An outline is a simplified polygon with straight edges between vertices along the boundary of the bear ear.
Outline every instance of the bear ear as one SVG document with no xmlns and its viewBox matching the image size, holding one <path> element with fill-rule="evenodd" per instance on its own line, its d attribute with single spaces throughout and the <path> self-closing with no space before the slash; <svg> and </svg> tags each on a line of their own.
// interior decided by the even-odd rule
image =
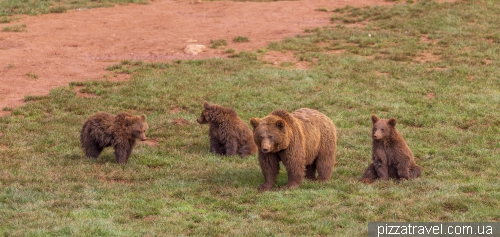
<svg viewBox="0 0 500 237">
<path fill-rule="evenodd" d="M 397 122 L 395 118 L 391 118 L 388 123 L 393 127 L 397 126 L 396 125 L 396 121 Z"/>
<path fill-rule="evenodd" d="M 146 115 L 144 114 L 141 115 L 141 120 L 142 122 L 146 122 Z"/>
<path fill-rule="evenodd" d="M 276 125 L 279 129 L 283 131 L 286 124 L 284 120 L 278 120 L 276 123 Z"/>
<path fill-rule="evenodd" d="M 294 122 L 294 121 L 290 114 L 285 110 L 276 110 L 271 113 L 271 114 L 280 117 L 284 120 L 288 122 L 289 124 L 293 124 Z"/>
<path fill-rule="evenodd" d="M 255 128 L 259 125 L 260 121 L 259 118 L 251 118 L 250 122 L 254 130 L 255 129 L 257 129 Z"/>
<path fill-rule="evenodd" d="M 372 114 L 372 122 L 375 123 L 379 121 L 379 118 L 374 114 Z"/>
<path fill-rule="evenodd" d="M 211 107 L 206 100 L 203 105 L 205 109 L 210 109 Z"/>
</svg>

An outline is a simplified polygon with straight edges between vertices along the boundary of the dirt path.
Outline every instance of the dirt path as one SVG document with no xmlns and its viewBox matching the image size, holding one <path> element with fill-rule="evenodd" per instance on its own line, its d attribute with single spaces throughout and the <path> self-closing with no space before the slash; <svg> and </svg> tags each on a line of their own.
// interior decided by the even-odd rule
<svg viewBox="0 0 500 237">
<path fill-rule="evenodd" d="M 24 104 L 23 99 L 25 95 L 43 95 L 48 93 L 50 89 L 67 84 L 72 81 L 80 81 L 90 79 L 102 79 L 107 67 L 123 60 L 164 61 L 175 59 L 190 59 L 226 56 L 221 49 L 210 49 L 195 56 L 184 53 L 183 48 L 195 40 L 197 44 L 210 45 L 210 40 L 224 39 L 230 44 L 226 47 L 238 50 L 255 50 L 267 46 L 269 42 L 278 40 L 301 33 L 307 28 L 328 25 L 331 13 L 315 10 L 319 8 L 333 9 L 347 5 L 358 6 L 390 4 L 384 0 L 313 0 L 270 2 L 265 3 L 220 1 L 189 4 L 189 0 L 154 0 L 148 5 L 130 5 L 88 10 L 76 10 L 61 14 L 52 14 L 36 16 L 23 16 L 18 21 L 0 25 L 2 28 L 11 25 L 26 24 L 28 32 L 0 32 L 0 110 L 5 107 L 16 107 Z M 232 39 L 238 36 L 249 37 L 250 42 L 233 44 Z M 127 76 L 120 76 L 117 80 L 125 80 Z M 9 113 L 1 111 L 0 116 Z"/>
</svg>

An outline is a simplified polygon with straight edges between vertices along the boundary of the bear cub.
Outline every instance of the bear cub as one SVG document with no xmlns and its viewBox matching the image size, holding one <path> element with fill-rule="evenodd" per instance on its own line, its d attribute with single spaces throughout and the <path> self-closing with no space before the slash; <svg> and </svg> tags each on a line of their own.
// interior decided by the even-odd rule
<svg viewBox="0 0 500 237">
<path fill-rule="evenodd" d="M 204 108 L 200 116 L 196 121 L 200 124 L 209 124 L 210 151 L 219 155 L 225 155 L 229 156 L 238 155 L 243 158 L 243 157 L 254 154 L 257 150 L 257 147 L 254 141 L 252 133 L 248 125 L 240 118 L 234 109 L 224 107 L 214 104 L 211 105 L 205 101 L 203 105 Z"/>
<path fill-rule="evenodd" d="M 304 177 L 313 180 L 326 181 L 330 179 L 335 163 L 335 156 L 337 145 L 337 140 L 336 129 L 332 121 L 325 115 L 315 110 L 306 108 L 302 108 L 290 113 L 284 110 L 275 110 L 269 115 L 261 119 L 257 118 L 252 118 L 250 122 L 253 128 L 255 141 L 259 148 L 258 160 L 265 180 L 258 188 L 261 191 L 270 190 L 275 183 L 280 167 L 280 160 L 287 170 L 288 178 L 287 188 L 299 187 Z M 316 171 L 318 175 L 316 178 Z"/>
<path fill-rule="evenodd" d="M 143 114 L 139 117 L 123 112 L 115 116 L 102 112 L 90 116 L 84 124 L 81 130 L 80 137 L 81 144 L 86 156 L 93 158 L 97 158 L 101 153 L 105 147 L 113 147 L 117 163 L 122 164 L 126 164 L 136 143 L 136 139 L 143 141 L 147 139 L 145 133 L 148 128 L 145 115 Z"/>
<path fill-rule="evenodd" d="M 373 141 L 372 148 L 372 162 L 365 171 L 362 177 L 361 181 L 367 183 L 372 183 L 375 179 L 386 180 L 390 178 L 401 180 L 408 179 L 413 179 L 419 177 L 422 171 L 421 167 L 415 163 L 413 154 L 403 138 L 396 128 L 396 118 L 386 119 L 379 119 L 376 115 L 372 115 L 372 137 Z"/>
</svg>

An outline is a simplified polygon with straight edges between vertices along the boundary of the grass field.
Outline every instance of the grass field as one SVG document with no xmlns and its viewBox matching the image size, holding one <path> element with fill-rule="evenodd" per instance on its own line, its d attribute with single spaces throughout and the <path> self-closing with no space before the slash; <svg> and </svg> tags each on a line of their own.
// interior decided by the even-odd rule
<svg viewBox="0 0 500 237">
<path fill-rule="evenodd" d="M 332 11 L 332 26 L 308 30 L 301 35 L 276 42 L 257 52 L 235 52 L 231 59 L 217 59 L 155 63 L 124 61 L 110 68 L 110 74 L 129 73 L 134 76 L 130 82 L 91 81 L 74 83 L 52 90 L 48 96 L 27 96 L 28 105 L 17 108 L 3 108 L 13 113 L 0 119 L 0 236 L 308 236 L 366 236 L 368 222 L 380 221 L 417 222 L 498 222 L 500 218 L 500 156 L 500 36 L 498 28 L 500 5 L 491 0 L 438 3 L 423 0 L 413 3 L 403 3 L 390 7 L 343 8 Z M 257 192 L 257 186 L 264 181 L 255 155 L 244 159 L 237 157 L 219 157 L 208 152 L 208 127 L 196 124 L 204 100 L 235 108 L 244 121 L 265 115 L 278 108 L 290 111 L 303 107 L 318 109 L 332 119 L 338 130 L 337 162 L 331 181 L 324 183 L 306 181 L 296 190 L 277 190 L 287 182 L 286 173 L 282 167 L 275 189 L 269 192 Z M 139 142 L 126 166 L 115 163 L 112 149 L 107 149 L 97 161 L 85 158 L 79 144 L 79 130 L 87 117 L 99 111 L 114 113 L 125 111 L 138 115 L 146 113 L 149 125 L 148 137 L 158 142 L 156 147 Z M 396 117 L 399 128 L 423 169 L 422 178 L 403 182 L 388 181 L 363 184 L 359 180 L 371 157 L 371 117 L 373 113 L 383 118 Z M 259 59 L 268 51 L 291 52 L 311 69 L 296 69 L 293 61 L 278 67 Z M 86 93 L 85 97 L 77 95 L 76 91 Z"/>
</svg>

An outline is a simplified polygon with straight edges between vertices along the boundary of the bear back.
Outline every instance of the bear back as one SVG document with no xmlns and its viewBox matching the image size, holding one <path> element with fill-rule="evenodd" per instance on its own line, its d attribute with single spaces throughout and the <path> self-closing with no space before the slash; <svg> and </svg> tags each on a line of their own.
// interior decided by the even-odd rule
<svg viewBox="0 0 500 237">
<path fill-rule="evenodd" d="M 204 108 L 200 116 L 197 120 L 198 123 L 203 124 L 210 123 L 217 124 L 221 124 L 226 123 L 229 121 L 233 121 L 238 120 L 238 115 L 234 109 L 230 108 L 223 107 L 215 104 L 210 105 L 205 101 L 203 107 L 204 105 Z"/>
</svg>

